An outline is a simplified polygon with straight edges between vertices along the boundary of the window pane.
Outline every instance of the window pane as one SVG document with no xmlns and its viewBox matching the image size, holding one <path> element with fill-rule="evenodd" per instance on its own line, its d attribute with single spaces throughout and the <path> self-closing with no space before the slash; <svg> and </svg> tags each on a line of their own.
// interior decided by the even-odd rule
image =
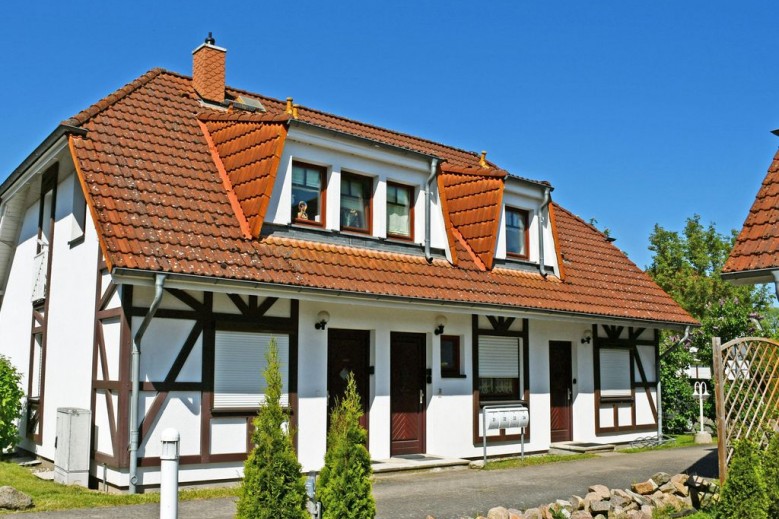
<svg viewBox="0 0 779 519">
<path fill-rule="evenodd" d="M 506 247 L 507 253 L 525 256 L 527 255 L 526 246 L 526 235 L 525 215 L 516 210 L 506 210 Z"/>
<path fill-rule="evenodd" d="M 369 200 L 369 192 L 368 179 L 359 179 L 351 177 L 343 176 L 341 184 L 341 227 L 364 230 L 368 230 L 368 220 L 367 215 Z"/>
<path fill-rule="evenodd" d="M 631 395 L 630 365 L 630 352 L 626 349 L 605 349 L 600 349 L 600 384 L 601 396 L 627 396 Z"/>
<path fill-rule="evenodd" d="M 292 195 L 291 216 L 293 221 L 297 220 L 302 221 L 308 220 L 317 222 L 321 222 L 321 201 L 322 171 L 319 169 L 306 167 L 298 165 L 293 165 L 292 176 Z"/>
<path fill-rule="evenodd" d="M 406 237 L 411 237 L 411 217 L 410 194 L 410 188 L 406 188 L 398 186 L 388 185 L 387 208 L 387 233 L 391 235 L 396 235 Z"/>
</svg>

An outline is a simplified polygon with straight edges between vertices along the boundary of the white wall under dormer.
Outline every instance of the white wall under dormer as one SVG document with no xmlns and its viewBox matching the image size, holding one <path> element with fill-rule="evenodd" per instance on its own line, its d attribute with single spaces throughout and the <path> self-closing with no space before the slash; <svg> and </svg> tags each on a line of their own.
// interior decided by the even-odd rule
<svg viewBox="0 0 779 519">
<path fill-rule="evenodd" d="M 506 183 L 499 221 L 495 258 L 502 260 L 507 259 L 506 246 L 505 211 L 507 207 L 528 211 L 528 246 L 529 257 L 527 261 L 538 264 L 540 256 L 539 252 L 540 248 L 538 228 L 540 224 L 539 212 L 543 198 L 543 188 L 509 178 Z M 559 269 L 554 238 L 548 208 L 543 209 L 544 261 L 547 266 L 551 266 L 554 270 L 555 274 L 559 274 Z"/>
<path fill-rule="evenodd" d="M 265 222 L 285 225 L 291 223 L 292 175 L 292 163 L 298 161 L 324 167 L 327 171 L 327 181 L 325 229 L 340 230 L 340 189 L 342 172 L 373 178 L 372 209 L 372 236 L 386 239 L 386 186 L 388 181 L 414 187 L 414 222 L 413 227 L 414 243 L 423 244 L 425 236 L 425 206 L 424 185 L 429 174 L 430 162 L 421 156 L 399 152 L 386 148 L 379 148 L 325 136 L 317 132 L 294 128 L 289 131 L 282 156 Z M 432 248 L 447 249 L 448 245 L 436 184 L 434 181 L 431 190 L 432 197 L 431 210 L 431 244 Z"/>
</svg>

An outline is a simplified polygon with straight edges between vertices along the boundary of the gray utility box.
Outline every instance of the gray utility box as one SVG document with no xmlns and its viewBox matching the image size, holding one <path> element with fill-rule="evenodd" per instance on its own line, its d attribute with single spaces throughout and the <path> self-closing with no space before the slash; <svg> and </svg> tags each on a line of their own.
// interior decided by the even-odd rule
<svg viewBox="0 0 779 519">
<path fill-rule="evenodd" d="M 55 460 L 54 480 L 59 483 L 71 485 L 75 484 L 87 487 L 89 478 L 90 458 L 90 446 L 91 412 L 85 409 L 73 408 L 57 408 L 57 416 L 55 450 Z"/>
</svg>

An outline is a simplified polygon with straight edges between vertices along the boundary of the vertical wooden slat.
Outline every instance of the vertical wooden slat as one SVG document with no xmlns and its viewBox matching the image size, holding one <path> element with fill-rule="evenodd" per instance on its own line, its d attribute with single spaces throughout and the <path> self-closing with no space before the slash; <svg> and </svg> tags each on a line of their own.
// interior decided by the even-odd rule
<svg viewBox="0 0 779 519">
<path fill-rule="evenodd" d="M 712 338 L 712 349 L 714 365 L 715 390 L 718 444 L 718 465 L 720 482 L 724 483 L 726 476 L 727 469 L 726 458 L 727 454 L 726 449 L 726 430 L 725 417 L 724 394 L 724 375 L 723 368 L 721 342 L 719 337 Z"/>
</svg>

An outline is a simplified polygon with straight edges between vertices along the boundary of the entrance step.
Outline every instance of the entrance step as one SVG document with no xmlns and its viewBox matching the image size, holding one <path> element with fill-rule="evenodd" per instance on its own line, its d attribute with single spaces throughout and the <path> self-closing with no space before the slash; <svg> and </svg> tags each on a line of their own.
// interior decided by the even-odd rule
<svg viewBox="0 0 779 519">
<path fill-rule="evenodd" d="M 550 449 L 572 452 L 579 453 L 600 453 L 613 452 L 615 449 L 615 445 L 611 444 L 605 444 L 589 442 L 555 442 L 550 445 Z"/>
<path fill-rule="evenodd" d="M 450 458 L 426 454 L 411 454 L 394 456 L 388 459 L 372 460 L 372 467 L 374 474 L 388 473 L 401 471 L 418 470 L 426 470 L 453 467 L 468 467 L 469 460 L 454 458 Z"/>
</svg>

